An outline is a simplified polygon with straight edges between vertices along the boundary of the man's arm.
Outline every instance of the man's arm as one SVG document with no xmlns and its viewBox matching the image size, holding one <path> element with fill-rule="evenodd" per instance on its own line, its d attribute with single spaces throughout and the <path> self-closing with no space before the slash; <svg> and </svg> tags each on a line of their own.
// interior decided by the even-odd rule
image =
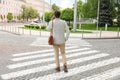
<svg viewBox="0 0 120 80">
<path fill-rule="evenodd" d="M 66 35 L 65 40 L 67 41 L 69 37 L 70 33 L 70 31 L 68 26 L 66 22 L 65 21 L 65 25 Z"/>
<path fill-rule="evenodd" d="M 46 29 L 47 30 L 51 30 L 52 28 L 52 21 L 50 21 Z"/>
</svg>

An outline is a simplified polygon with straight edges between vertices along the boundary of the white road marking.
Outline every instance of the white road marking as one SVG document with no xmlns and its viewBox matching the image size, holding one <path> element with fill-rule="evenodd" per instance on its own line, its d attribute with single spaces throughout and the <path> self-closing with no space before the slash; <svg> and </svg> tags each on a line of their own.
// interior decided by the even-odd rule
<svg viewBox="0 0 120 80">
<path fill-rule="evenodd" d="M 82 72 L 90 70 L 101 67 L 115 63 L 120 62 L 120 58 L 114 57 L 116 58 L 113 58 L 101 61 L 90 64 L 78 67 L 71 69 L 70 68 L 68 73 L 66 73 L 62 72 L 50 74 L 43 76 L 40 77 L 33 80 L 58 80 L 58 79 L 67 77 L 75 75 Z M 4 78 L 6 77 L 8 76 L 4 76 Z M 95 79 L 93 80 L 98 80 L 96 79 Z M 32 80 L 32 79 L 31 78 L 31 80 Z"/>
<path fill-rule="evenodd" d="M 50 50 L 45 50 L 37 51 L 29 52 L 21 53 L 13 54 L 13 56 L 18 57 L 16 56 L 21 56 L 32 55 L 40 53 L 45 53 L 53 51 L 53 49 L 48 49 Z M 66 49 L 69 49 L 78 48 L 78 46 L 74 46 L 70 47 L 66 47 Z"/>
<path fill-rule="evenodd" d="M 86 78 L 80 80 L 107 80 L 111 78 L 113 78 L 117 76 L 120 76 L 120 67 L 112 69 L 106 71 L 99 74 L 94 75 Z"/>
<path fill-rule="evenodd" d="M 65 74 L 66 75 L 57 75 L 58 73 L 48 75 L 46 75 L 46 78 L 47 78 L 54 77 L 52 78 L 56 77 L 57 79 L 61 78 L 65 78 L 63 77 L 67 76 L 65 77 L 69 76 L 82 72 L 96 68 L 100 67 L 114 63 L 119 62 L 120 60 L 120 58 L 114 57 L 116 58 L 113 58 L 101 61 L 86 65 L 78 67 L 71 69 L 69 69 L 69 73 Z M 36 67 L 34 68 L 23 70 L 15 72 L 13 72 L 6 74 L 1 75 L 1 78 L 4 79 L 9 79 L 18 77 L 27 75 L 33 73 L 44 71 L 49 70 L 54 68 L 54 64 L 49 64 L 46 66 Z M 78 63 L 85 61 L 86 61 L 84 58 L 82 59 L 75 59 L 75 61 L 71 60 L 72 61 L 68 61 L 68 65 Z M 48 79 L 41 79 L 43 80 L 47 80 Z M 38 79 L 39 80 L 42 78 Z M 59 73 L 60 74 L 62 72 Z M 52 80 L 54 80 L 53 78 Z"/>
<path fill-rule="evenodd" d="M 43 53 L 45 54 L 41 53 L 43 54 L 32 55 L 24 57 L 20 57 L 11 59 L 13 61 L 19 61 L 31 59 L 44 57 L 50 56 L 54 55 L 54 52 L 50 52 L 52 53 Z M 68 53 L 78 51 L 82 51 L 90 49 L 91 48 L 83 48 L 81 49 L 77 49 L 66 51 L 66 53 Z M 95 51 L 94 49 L 93 52 Z M 98 52 L 97 50 L 96 52 Z"/>
<path fill-rule="evenodd" d="M 30 61 L 21 63 L 18 63 L 6 66 L 10 69 L 12 69 L 22 67 L 31 65 L 35 64 L 46 63 L 44 62 L 54 61 L 54 58 L 49 58 L 45 59 L 42 59 Z M 72 62 L 77 62 L 75 61 L 80 60 L 84 61 L 98 58 L 104 57 L 110 55 L 108 54 L 100 53 L 102 54 L 99 54 L 91 56 L 78 59 L 74 60 L 67 61 L 69 62 L 67 63 Z M 80 53 L 78 54 L 74 55 L 76 54 L 68 55 L 67 54 L 67 58 L 68 58 L 81 55 Z M 60 58 L 61 60 L 61 57 Z"/>
</svg>

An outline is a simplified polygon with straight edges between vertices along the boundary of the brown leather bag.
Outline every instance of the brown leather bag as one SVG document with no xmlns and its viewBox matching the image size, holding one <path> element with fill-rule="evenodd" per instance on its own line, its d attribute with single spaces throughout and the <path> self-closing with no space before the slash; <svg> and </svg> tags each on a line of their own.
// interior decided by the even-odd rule
<svg viewBox="0 0 120 80">
<path fill-rule="evenodd" d="M 49 45 L 53 45 L 54 44 L 54 40 L 52 35 L 50 35 L 48 39 L 48 43 Z"/>
<path fill-rule="evenodd" d="M 48 39 L 48 43 L 49 45 L 53 45 L 54 44 L 53 33 L 53 20 L 52 23 L 52 29 L 50 33 L 50 35 Z"/>
</svg>

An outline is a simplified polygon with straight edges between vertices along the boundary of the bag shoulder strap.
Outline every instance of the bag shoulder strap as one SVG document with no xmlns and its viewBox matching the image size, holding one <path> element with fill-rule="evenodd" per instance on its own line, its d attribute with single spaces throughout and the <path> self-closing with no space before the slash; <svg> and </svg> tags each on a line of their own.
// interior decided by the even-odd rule
<svg viewBox="0 0 120 80">
<path fill-rule="evenodd" d="M 53 35 L 53 19 L 52 22 L 52 27 L 50 35 Z"/>
</svg>

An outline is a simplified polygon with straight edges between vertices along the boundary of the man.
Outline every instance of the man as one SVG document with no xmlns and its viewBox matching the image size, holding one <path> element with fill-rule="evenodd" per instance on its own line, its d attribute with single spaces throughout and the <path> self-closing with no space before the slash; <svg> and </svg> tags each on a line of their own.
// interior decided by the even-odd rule
<svg viewBox="0 0 120 80">
<path fill-rule="evenodd" d="M 67 68 L 67 64 L 65 52 L 65 42 L 68 40 L 70 32 L 66 22 L 65 21 L 60 19 L 60 14 L 62 14 L 58 11 L 55 11 L 54 15 L 54 19 L 53 20 L 49 22 L 47 29 L 51 30 L 53 31 L 53 32 L 52 36 L 53 34 L 54 43 L 53 47 L 54 49 L 56 64 L 56 69 L 55 69 L 58 73 L 60 71 L 60 67 L 59 56 L 59 48 L 61 53 L 63 64 L 64 72 L 68 72 Z M 64 32 L 64 31 L 66 31 L 66 36 Z M 52 26 L 53 26 L 53 30 L 52 30 Z"/>
</svg>

